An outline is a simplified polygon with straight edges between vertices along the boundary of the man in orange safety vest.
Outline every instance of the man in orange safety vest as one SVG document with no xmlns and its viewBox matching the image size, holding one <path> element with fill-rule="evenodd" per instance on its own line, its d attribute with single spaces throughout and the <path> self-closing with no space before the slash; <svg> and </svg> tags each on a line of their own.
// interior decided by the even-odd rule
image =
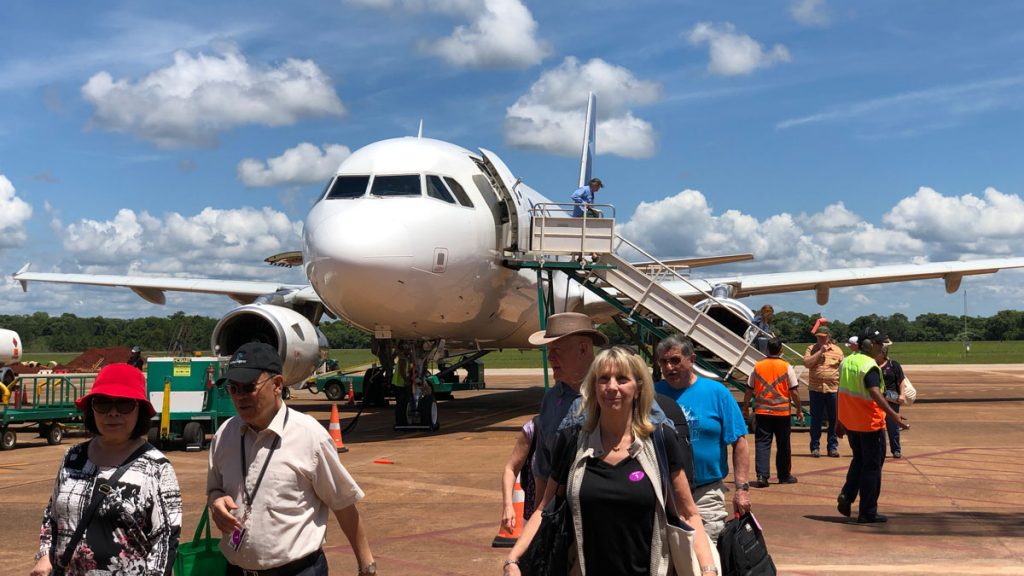
<svg viewBox="0 0 1024 576">
<path fill-rule="evenodd" d="M 883 395 L 884 380 L 877 362 L 884 358 L 884 347 L 889 339 L 878 330 L 869 329 L 858 335 L 859 352 L 845 358 L 840 367 L 840 373 L 837 434 L 848 436 L 853 456 L 847 474 L 846 481 L 837 499 L 837 509 L 842 515 L 851 516 L 853 502 L 860 496 L 858 523 L 866 524 L 887 522 L 887 516 L 877 513 L 877 504 L 881 489 L 882 471 L 886 450 L 886 415 L 890 416 L 902 431 L 910 428 L 906 419 L 891 408 Z"/>
<path fill-rule="evenodd" d="M 779 484 L 797 483 L 797 478 L 791 474 L 791 431 L 790 404 L 795 406 L 799 421 L 803 422 L 803 417 L 796 375 L 789 363 L 781 358 L 782 342 L 778 337 L 771 337 L 767 343 L 767 357 L 756 364 L 750 376 L 742 405 L 744 416 L 748 416 L 752 397 L 755 416 L 755 465 L 756 479 L 750 486 L 761 488 L 768 487 L 770 457 L 773 437 L 777 443 L 776 460 L 776 470 Z"/>
</svg>

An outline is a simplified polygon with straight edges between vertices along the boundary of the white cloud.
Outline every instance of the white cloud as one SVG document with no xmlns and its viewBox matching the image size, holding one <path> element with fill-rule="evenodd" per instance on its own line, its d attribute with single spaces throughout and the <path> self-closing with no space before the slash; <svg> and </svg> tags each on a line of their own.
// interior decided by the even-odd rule
<svg viewBox="0 0 1024 576">
<path fill-rule="evenodd" d="M 828 25 L 831 19 L 825 0 L 794 0 L 791 4 L 789 10 L 792 17 L 799 23 L 806 26 L 815 26 L 820 27 Z"/>
<path fill-rule="evenodd" d="M 237 166 L 238 177 L 246 186 L 255 187 L 306 184 L 324 181 L 335 173 L 342 161 L 350 155 L 351 151 L 348 147 L 336 144 L 323 145 L 323 150 L 312 144 L 303 142 L 287 150 L 279 156 L 263 161 L 253 158 L 244 158 Z"/>
<path fill-rule="evenodd" d="M 794 215 L 783 213 L 760 219 L 733 209 L 716 216 L 701 191 L 685 190 L 677 194 L 658 201 L 640 203 L 632 217 L 621 228 L 623 235 L 657 257 L 707 256 L 732 253 L 753 253 L 758 264 L 758 272 L 771 272 L 846 267 L 872 266 L 876 264 L 906 262 L 926 253 L 927 243 L 902 230 L 876 226 L 867 222 L 840 203 L 829 206 L 819 213 Z"/>
<path fill-rule="evenodd" d="M 262 264 L 262 258 L 279 252 L 296 249 L 300 244 L 301 223 L 290 220 L 285 214 L 267 207 L 260 209 L 245 207 L 229 210 L 206 208 L 192 217 L 173 212 L 158 219 L 145 211 L 122 209 L 110 220 L 103 221 L 83 219 L 65 226 L 56 221 L 52 229 L 61 231 L 63 247 L 80 271 L 91 273 L 135 273 L 157 275 L 207 276 L 212 274 L 225 277 L 259 278 L 268 275 L 268 267 Z"/>
<path fill-rule="evenodd" d="M 32 207 L 22 199 L 17 196 L 15 188 L 8 178 L 0 173 L 0 249 L 15 247 L 23 244 L 27 240 L 24 224 L 32 216 Z"/>
<path fill-rule="evenodd" d="M 579 154 L 589 91 L 597 94 L 598 119 L 596 140 L 598 153 L 636 158 L 653 156 L 656 146 L 656 134 L 651 123 L 634 116 L 629 107 L 650 104 L 659 100 L 662 95 L 662 86 L 657 82 L 640 80 L 628 69 L 595 58 L 581 65 L 577 58 L 569 56 L 556 68 L 545 71 L 529 90 L 507 109 L 504 130 L 506 143 L 512 146 L 569 155 Z"/>
<path fill-rule="evenodd" d="M 303 118 L 328 115 L 343 116 L 346 109 L 335 92 L 328 76 L 311 60 L 288 59 L 277 66 L 251 64 L 233 43 L 221 42 L 214 46 L 214 54 L 175 52 L 173 65 L 153 72 L 136 82 L 126 79 L 115 80 L 106 70 L 93 75 L 81 88 L 82 96 L 96 107 L 90 125 L 117 132 L 130 133 L 163 147 L 178 147 L 192 145 L 213 145 L 218 132 L 253 123 L 271 126 L 290 125 Z"/>
<path fill-rule="evenodd" d="M 402 9 L 409 12 L 426 12 L 439 13 L 468 20 L 469 25 L 457 25 L 449 36 L 438 39 L 425 40 L 420 43 L 420 48 L 423 52 L 438 56 L 453 66 L 465 68 L 526 68 L 539 63 L 552 52 L 549 43 L 537 38 L 537 22 L 521 0 L 344 0 L 347 4 L 380 10 Z"/>
<path fill-rule="evenodd" d="M 835 106 L 827 110 L 804 116 L 785 119 L 776 124 L 776 128 L 783 129 L 810 124 L 862 120 L 878 125 L 880 129 L 901 135 L 908 134 L 912 135 L 930 130 L 941 129 L 959 125 L 963 118 L 1018 106 L 1024 89 L 1024 74 L 989 80 L 929 88 Z"/>
<path fill-rule="evenodd" d="M 688 34 L 689 42 L 696 46 L 708 44 L 710 51 L 710 59 L 707 70 L 713 74 L 728 76 L 751 74 L 755 69 L 768 67 L 780 62 L 790 62 L 789 50 L 779 43 L 767 51 L 760 43 L 747 35 L 736 33 L 734 24 L 726 22 L 720 25 L 701 21 Z"/>
<path fill-rule="evenodd" d="M 914 195 L 900 200 L 883 218 L 883 222 L 894 228 L 899 228 L 933 245 L 935 249 L 954 257 L 971 254 L 1010 255 L 1021 252 L 1019 239 L 1024 235 L 1024 200 L 1019 195 L 1003 193 L 994 188 L 987 188 L 981 197 L 970 194 L 959 196 L 945 196 L 928 187 L 921 187 Z"/>
</svg>

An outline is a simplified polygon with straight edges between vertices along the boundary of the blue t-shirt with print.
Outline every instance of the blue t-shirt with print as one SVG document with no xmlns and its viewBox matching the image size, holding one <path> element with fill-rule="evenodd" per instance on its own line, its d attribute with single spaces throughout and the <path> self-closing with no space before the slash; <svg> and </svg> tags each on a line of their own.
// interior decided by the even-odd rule
<svg viewBox="0 0 1024 576">
<path fill-rule="evenodd" d="M 736 401 L 726 387 L 720 383 L 699 376 L 692 385 L 682 390 L 676 390 L 663 380 L 655 384 L 655 391 L 675 399 L 684 412 L 689 426 L 694 458 L 695 484 L 699 486 L 724 479 L 729 474 L 728 447 L 748 433 L 747 425 Z"/>
</svg>

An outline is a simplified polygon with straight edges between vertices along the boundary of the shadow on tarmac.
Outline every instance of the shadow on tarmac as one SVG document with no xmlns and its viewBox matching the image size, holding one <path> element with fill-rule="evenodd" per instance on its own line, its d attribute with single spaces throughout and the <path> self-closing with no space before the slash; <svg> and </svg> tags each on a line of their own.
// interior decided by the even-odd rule
<svg viewBox="0 0 1024 576">
<path fill-rule="evenodd" d="M 884 524 L 857 524 L 854 518 L 833 515 L 829 516 L 809 515 L 803 517 L 809 520 L 837 524 L 846 524 L 867 530 L 877 530 L 889 535 L 926 536 L 989 537 L 1014 538 L 1024 537 L 1024 526 L 1019 513 L 1008 513 L 973 511 L 963 512 L 897 513 L 886 513 L 890 521 Z"/>
<path fill-rule="evenodd" d="M 395 403 L 392 398 L 387 407 L 365 408 L 359 416 L 358 422 L 353 430 L 344 432 L 346 444 L 350 441 L 360 443 L 385 441 L 411 434 L 427 434 L 434 436 L 480 432 L 514 432 L 520 429 L 519 425 L 511 426 L 504 423 L 510 420 L 522 420 L 523 423 L 538 412 L 544 387 L 532 387 L 511 390 L 495 388 L 493 393 L 487 392 L 438 402 L 440 429 L 432 432 L 398 432 L 393 430 L 395 419 Z M 293 400 L 288 403 L 289 408 L 308 414 L 326 425 L 330 411 L 330 403 L 314 401 L 297 401 Z M 341 429 L 345 430 L 359 410 L 358 406 L 343 406 L 339 404 Z"/>
</svg>

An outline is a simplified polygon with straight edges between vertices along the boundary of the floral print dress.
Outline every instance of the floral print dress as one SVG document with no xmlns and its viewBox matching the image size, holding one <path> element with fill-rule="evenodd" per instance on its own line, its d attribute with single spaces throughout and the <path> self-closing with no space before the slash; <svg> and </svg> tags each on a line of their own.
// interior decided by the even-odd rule
<svg viewBox="0 0 1024 576">
<path fill-rule="evenodd" d="M 176 555 L 181 523 L 181 494 L 174 470 L 166 457 L 157 448 L 151 448 L 133 462 L 101 504 L 66 569 L 67 576 L 166 576 L 171 574 Z M 107 479 L 115 473 L 117 467 L 97 467 L 88 457 L 88 442 L 73 446 L 66 454 L 56 480 L 51 498 L 44 512 L 40 535 L 40 546 L 36 558 L 48 555 L 52 564 L 56 567 L 90 502 L 97 479 Z"/>
</svg>

